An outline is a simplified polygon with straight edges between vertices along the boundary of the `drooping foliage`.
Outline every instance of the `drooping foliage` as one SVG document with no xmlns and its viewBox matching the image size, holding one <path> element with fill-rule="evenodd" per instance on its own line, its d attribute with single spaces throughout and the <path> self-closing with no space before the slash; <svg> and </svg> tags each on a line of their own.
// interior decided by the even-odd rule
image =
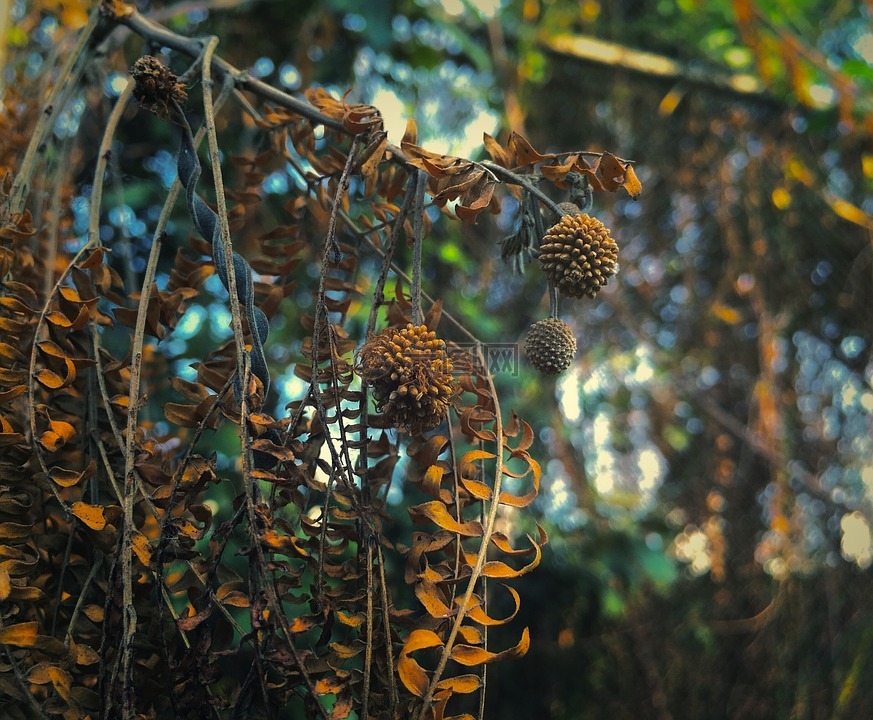
<svg viewBox="0 0 873 720">
<path fill-rule="evenodd" d="M 422 283 L 422 248 L 439 216 L 471 224 L 509 193 L 520 199 L 534 230 L 511 257 L 535 248 L 543 234 L 543 211 L 564 214 L 539 187 L 543 182 L 598 191 L 641 191 L 630 163 L 605 152 L 539 153 L 519 134 L 484 141 L 493 163 L 437 154 L 419 147 L 412 120 L 400 147 L 389 144 L 379 109 L 314 89 L 297 98 L 254 78 L 216 55 L 217 38 L 198 40 L 176 34 L 123 2 L 106 0 L 90 15 L 42 97 L 27 83 L 9 84 L 4 99 L 0 330 L 0 468 L 0 582 L 3 708 L 9 717 L 274 717 L 286 711 L 324 719 L 483 717 L 487 664 L 525 655 L 533 639 L 512 623 L 521 601 L 513 582 L 537 568 L 547 539 L 543 530 L 513 538 L 497 529 L 501 513 L 527 510 L 541 487 L 541 465 L 531 454 L 535 428 L 500 405 L 483 344 L 441 307 L 438 290 Z M 106 179 L 124 171 L 138 143 L 173 154 L 176 172 L 154 221 L 146 267 L 134 269 L 130 250 L 104 243 L 101 224 Z M 192 360 L 193 373 L 182 376 L 172 343 L 174 329 L 214 274 L 226 292 L 232 336 Z M 269 330 L 272 322 L 296 325 L 298 394 L 276 413 Z M 279 207 L 265 201 L 261 187 L 272 167 L 291 167 L 299 181 Z M 60 140 L 53 127 L 72 97 L 95 122 Z M 70 200 L 86 168 L 90 173 L 86 228 L 77 231 Z M 114 104 L 92 86 L 104 72 L 126 73 Z M 237 437 L 235 454 L 223 462 L 210 447 L 221 431 Z M 112 42 L 125 32 L 137 38 L 134 61 Z M 388 502 L 392 484 L 403 482 L 403 504 Z M 205 173 L 197 150 L 206 138 L 210 160 Z M 496 596 L 509 613 L 499 617 L 488 603 Z M 311 312 L 299 311 L 300 296 L 311 297 Z M 169 49 L 162 61 L 150 54 L 156 46 Z"/>
</svg>

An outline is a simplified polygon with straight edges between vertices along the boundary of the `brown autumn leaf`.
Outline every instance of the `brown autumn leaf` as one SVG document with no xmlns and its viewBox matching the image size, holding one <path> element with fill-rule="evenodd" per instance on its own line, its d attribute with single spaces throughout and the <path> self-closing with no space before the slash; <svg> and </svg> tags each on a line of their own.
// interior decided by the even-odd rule
<svg viewBox="0 0 873 720">
<path fill-rule="evenodd" d="M 479 213 L 486 209 L 491 205 L 494 189 L 497 183 L 488 176 L 483 176 L 478 182 L 461 196 L 460 201 L 455 208 L 455 213 L 462 222 L 469 223 L 474 223 Z"/>
<path fill-rule="evenodd" d="M 190 616 L 181 617 L 176 620 L 176 623 L 180 630 L 189 631 L 194 629 L 211 615 L 213 609 L 213 605 L 209 604 L 202 610 Z"/>
<path fill-rule="evenodd" d="M 472 594 L 470 600 L 467 605 L 468 609 L 466 615 L 471 620 L 481 625 L 490 627 L 508 624 L 513 619 L 514 619 L 520 608 L 520 597 L 517 591 L 509 585 L 501 584 L 509 592 L 513 599 L 514 605 L 514 609 L 510 615 L 502 619 L 493 618 L 485 612 L 481 598 L 478 594 Z M 463 598 L 456 598 L 455 603 L 460 606 Z"/>
<path fill-rule="evenodd" d="M 422 697 L 426 694 L 429 683 L 428 676 L 424 669 L 409 655 L 418 650 L 441 646 L 444 644 L 442 639 L 432 631 L 424 629 L 416 629 L 411 632 L 404 645 L 397 662 L 397 671 L 403 685 L 416 696 Z"/>
<path fill-rule="evenodd" d="M 203 418 L 199 411 L 200 405 L 190 405 L 168 402 L 163 407 L 163 411 L 166 418 L 171 422 L 181 427 L 190 428 L 196 428 L 200 423 Z"/>
<path fill-rule="evenodd" d="M 93 530 L 101 531 L 106 527 L 105 508 L 101 506 L 93 505 L 78 501 L 71 506 L 72 514 Z"/>
<path fill-rule="evenodd" d="M 53 420 L 49 422 L 50 428 L 40 438 L 39 442 L 48 452 L 54 452 L 75 437 L 76 433 L 75 428 L 69 423 L 62 421 L 55 421 Z"/>
<path fill-rule="evenodd" d="M 526 507 L 530 505 L 537 496 L 539 491 L 541 480 L 541 465 L 525 452 L 512 455 L 519 456 L 528 463 L 529 470 L 521 475 L 515 475 L 509 472 L 504 473 L 513 477 L 523 477 L 530 473 L 532 480 L 532 487 L 529 492 L 521 496 L 517 496 L 504 491 L 500 493 L 499 503 L 515 507 Z"/>
<path fill-rule="evenodd" d="M 511 159 L 510 155 L 496 139 L 486 132 L 483 135 L 483 143 L 486 150 L 491 157 L 494 163 L 508 169 L 511 167 Z"/>
<path fill-rule="evenodd" d="M 455 645 L 451 653 L 451 659 L 462 665 L 471 666 L 487 664 L 509 658 L 521 657 L 526 654 L 530 646 L 529 628 L 525 628 L 518 644 L 512 648 L 496 653 L 491 652 L 484 649 L 462 644 Z"/>
<path fill-rule="evenodd" d="M 516 578 L 528 573 L 534 569 L 539 565 L 541 558 L 541 549 L 528 534 L 527 536 L 534 551 L 534 558 L 529 564 L 524 566 L 517 571 L 505 563 L 495 560 L 486 562 L 483 567 L 482 574 L 486 577 L 507 579 Z M 466 559 L 475 561 L 476 555 L 472 552 Z"/>
<path fill-rule="evenodd" d="M 416 122 L 411 116 L 407 121 L 403 137 L 402 136 L 401 145 L 417 145 L 418 141 L 418 130 Z"/>
<path fill-rule="evenodd" d="M 633 200 L 637 200 L 642 191 L 642 186 L 636 175 L 632 166 L 629 163 L 626 167 L 626 177 L 623 186 Z"/>
<path fill-rule="evenodd" d="M 440 690 L 448 690 L 455 694 L 467 694 L 477 691 L 481 686 L 481 677 L 473 674 L 466 674 L 444 679 L 437 683 L 436 688 Z"/>
<path fill-rule="evenodd" d="M 336 694 L 346 685 L 336 677 L 326 677 L 319 680 L 315 683 L 315 693 L 319 695 Z"/>
<path fill-rule="evenodd" d="M 10 625 L 6 625 L 0 629 L 0 645 L 7 645 L 19 647 L 33 647 L 37 642 L 37 636 L 38 623 L 34 621 L 32 622 L 26 622 Z"/>
<path fill-rule="evenodd" d="M 437 618 L 449 617 L 454 614 L 453 610 L 445 601 L 445 597 L 436 584 L 444 579 L 435 571 L 427 566 L 422 574 L 418 576 L 419 580 L 415 587 L 415 594 L 424 607 L 431 616 Z"/>
<path fill-rule="evenodd" d="M 9 597 L 11 589 L 11 579 L 7 569 L 0 564 L 0 601 L 6 600 Z"/>
<path fill-rule="evenodd" d="M 62 487 L 70 487 L 90 478 L 96 471 L 96 461 L 92 458 L 87 467 L 81 471 L 74 471 L 59 467 L 52 468 L 49 472 L 49 477 L 53 482 Z"/>
<path fill-rule="evenodd" d="M 344 720 L 350 715 L 354 705 L 352 696 L 348 689 L 345 685 L 337 696 L 330 714 L 329 720 Z"/>
<path fill-rule="evenodd" d="M 134 531 L 131 538 L 132 550 L 140 561 L 145 567 L 150 567 L 152 550 L 148 539 L 141 531 Z"/>
<path fill-rule="evenodd" d="M 104 611 L 103 607 L 93 604 L 84 606 L 83 611 L 85 616 L 94 623 L 99 623 L 103 621 L 104 617 Z"/>
<path fill-rule="evenodd" d="M 26 523 L 2 522 L 0 525 L 0 540 L 13 540 L 25 538 L 31 535 L 33 529 L 31 523 Z"/>
<path fill-rule="evenodd" d="M 426 520 L 433 522 L 443 529 L 468 537 L 478 537 L 482 535 L 483 529 L 481 524 L 477 521 L 470 521 L 459 523 L 448 511 L 445 505 L 438 501 L 432 501 L 407 508 L 413 522 L 418 524 Z"/>
<path fill-rule="evenodd" d="M 100 659 L 98 652 L 88 645 L 77 643 L 72 647 L 75 653 L 75 663 L 78 665 L 86 666 L 98 663 Z"/>
<path fill-rule="evenodd" d="M 516 165 L 522 166 L 531 165 L 555 158 L 554 154 L 541 154 L 532 147 L 528 140 L 518 133 L 513 130 L 508 140 L 508 145 L 516 159 Z"/>
</svg>

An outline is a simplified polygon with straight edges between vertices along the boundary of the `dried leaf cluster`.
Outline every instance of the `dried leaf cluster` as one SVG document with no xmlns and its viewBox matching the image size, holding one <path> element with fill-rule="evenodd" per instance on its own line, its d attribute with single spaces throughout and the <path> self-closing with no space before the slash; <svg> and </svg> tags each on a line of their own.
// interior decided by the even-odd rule
<svg viewBox="0 0 873 720">
<path fill-rule="evenodd" d="M 521 600 L 510 583 L 538 567 L 546 533 L 512 538 L 494 530 L 501 508 L 525 509 L 540 487 L 541 467 L 531 454 L 535 431 L 513 413 L 506 424 L 483 358 L 461 354 L 436 303 L 423 315 L 420 265 L 406 288 L 393 254 L 402 239 L 421 248 L 429 227 L 423 192 L 467 222 L 498 205 L 497 186 L 530 191 L 524 172 L 561 184 L 569 171 L 583 173 L 597 190 L 639 192 L 631 164 L 601 152 L 590 166 L 581 154 L 540 154 L 516 134 L 505 148 L 485 137 L 494 165 L 436 155 L 417 146 L 413 123 L 400 149 L 389 144 L 378 109 L 337 99 L 322 90 L 264 105 L 260 111 L 240 93 L 245 122 L 261 131 L 268 149 L 232 157 L 236 185 L 223 186 L 215 119 L 234 86 L 264 100 L 258 86 L 227 65 L 211 97 L 213 48 L 176 36 L 174 49 L 195 59 L 192 75 L 202 81 L 204 127 L 182 143 L 179 184 L 170 189 L 139 288 L 126 288 L 96 230 L 108 151 L 97 156 L 88 236 L 76 251 L 68 214 L 72 175 L 65 156 L 50 162 L 34 151 L 14 161 L 16 149 L 48 142 L 53 109 L 40 124 L 36 104 L 8 90 L 0 166 L 5 169 L 0 232 L 0 678 L 1 706 L 8 717 L 192 717 L 271 716 L 275 709 L 300 704 L 309 718 L 469 718 L 484 703 L 463 698 L 485 694 L 484 665 L 524 654 L 532 641 L 524 628 L 496 650 L 488 632 L 513 620 Z M 399 422 L 373 401 L 379 378 L 355 373 L 355 349 L 381 327 L 404 328 L 411 324 L 444 341 L 454 374 L 432 423 Z M 196 379 L 177 378 L 157 341 L 168 337 L 214 271 L 229 290 L 235 338 L 195 362 Z M 314 294 L 314 312 L 300 321 L 301 356 L 293 371 L 307 387 L 280 418 L 268 413 L 269 374 L 261 377 L 256 362 L 262 322 L 280 313 L 301 286 Z M 106 120 L 101 148 L 109 147 L 132 97 L 142 97 L 176 131 L 187 132 L 180 85 L 148 59 L 148 87 L 130 82 Z M 85 27 L 79 48 L 53 92 L 58 103 L 84 88 L 82 68 L 92 60 L 88 34 L 119 21 L 149 42 L 158 31 L 130 6 L 114 1 Z M 286 223 L 259 232 L 260 187 L 274 163 L 296 166 L 307 188 L 285 202 Z M 176 255 L 166 283 L 155 280 L 169 214 L 183 192 L 197 233 Z M 196 178 L 183 158 L 204 136 L 210 142 L 216 211 L 195 195 Z M 210 436 L 227 424 L 238 429 L 239 449 L 235 468 L 220 468 L 210 448 Z M 385 502 L 402 457 L 405 510 Z M 363 279 L 361 254 L 382 254 L 378 278 Z M 150 394 L 173 392 L 155 422 Z M 496 618 L 488 597 L 500 594 L 513 610 Z M 367 305 L 372 309 L 364 337 L 351 316 Z M 363 210 L 351 210 L 349 186 L 358 177 Z M 407 512 L 413 531 L 397 530 L 398 511 Z M 125 339 L 121 353 L 105 347 L 108 337 Z M 527 491 L 515 495 L 503 488 L 507 478 Z M 216 507 L 214 497 L 232 497 L 231 507 Z M 231 255 L 231 241 L 252 258 Z M 35 203 L 36 190 L 54 200 Z"/>
</svg>

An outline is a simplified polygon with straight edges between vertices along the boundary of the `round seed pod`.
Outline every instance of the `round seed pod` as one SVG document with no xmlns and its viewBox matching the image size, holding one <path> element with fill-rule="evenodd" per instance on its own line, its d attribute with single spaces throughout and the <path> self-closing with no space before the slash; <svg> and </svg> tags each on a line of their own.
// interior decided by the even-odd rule
<svg viewBox="0 0 873 720">
<path fill-rule="evenodd" d="M 416 326 L 410 323 L 403 328 L 389 327 L 368 340 L 359 352 L 356 369 L 358 373 L 372 388 L 377 408 L 388 424 L 415 435 L 434 428 L 443 420 L 448 409 L 453 406 L 458 390 L 452 371 L 453 367 L 444 342 L 424 325 Z"/>
<path fill-rule="evenodd" d="M 540 372 L 547 375 L 556 375 L 567 369 L 574 359 L 577 347 L 576 339 L 568 325 L 558 318 L 548 318 L 532 324 L 525 338 L 525 351 L 532 365 Z"/>
<path fill-rule="evenodd" d="M 587 296 L 593 298 L 617 271 L 617 261 L 618 247 L 601 221 L 586 214 L 563 217 L 547 231 L 539 250 L 539 260 L 549 279 L 563 295 L 576 298 Z"/>
<path fill-rule="evenodd" d="M 557 205 L 561 212 L 560 216 L 556 215 L 550 208 L 546 208 L 544 216 L 550 227 L 559 222 L 561 218 L 568 215 L 572 216 L 579 215 L 581 212 L 578 206 L 574 202 L 565 202 L 557 203 Z"/>
<path fill-rule="evenodd" d="M 187 98 L 183 84 L 179 83 L 177 76 L 168 68 L 153 56 L 143 56 L 138 59 L 131 68 L 131 74 L 135 82 L 134 96 L 141 106 L 164 118 L 170 115 L 176 103 L 183 104 Z"/>
</svg>

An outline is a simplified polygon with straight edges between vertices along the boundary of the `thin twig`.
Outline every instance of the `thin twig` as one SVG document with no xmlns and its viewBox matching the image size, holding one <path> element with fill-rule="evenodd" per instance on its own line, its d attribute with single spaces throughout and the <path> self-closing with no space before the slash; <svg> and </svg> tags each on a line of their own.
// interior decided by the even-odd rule
<svg viewBox="0 0 873 720">
<path fill-rule="evenodd" d="M 561 217 L 563 213 L 555 202 L 547 196 L 533 184 L 523 177 L 492 162 L 488 161 L 481 161 L 479 164 L 506 182 L 520 186 L 535 196 L 547 207 Z"/>
<path fill-rule="evenodd" d="M 412 280 L 410 295 L 410 300 L 412 307 L 412 321 L 414 325 L 423 325 L 423 314 L 421 304 L 422 280 L 422 259 L 424 200 L 424 196 L 426 181 L 426 174 L 420 170 L 416 173 L 415 190 L 415 204 L 413 218 L 413 257 Z"/>
<path fill-rule="evenodd" d="M 15 216 L 23 211 L 38 158 L 45 150 L 45 144 L 59 114 L 65 107 L 71 92 L 75 89 L 81 76 L 88 64 L 88 60 L 83 51 L 91 39 L 100 19 L 99 7 L 92 11 L 87 23 L 82 29 L 76 44 L 68 56 L 54 84 L 50 95 L 33 131 L 24 157 L 18 166 L 10 196 L 9 213 Z"/>
<path fill-rule="evenodd" d="M 504 441 L 503 426 L 497 393 L 480 346 L 477 350 L 481 366 L 485 369 L 484 378 L 488 385 L 494 407 L 497 449 L 495 463 L 495 474 L 491 497 L 492 499 L 477 558 L 468 581 L 466 590 L 461 601 L 450 632 L 444 647 L 438 664 L 432 676 L 421 705 L 415 716 L 416 720 L 423 720 L 424 714 L 430 707 L 437 684 L 440 680 L 450 657 L 453 646 L 469 606 L 470 600 L 485 563 L 489 544 L 494 528 L 499 507 L 503 473 L 503 445 Z"/>
<path fill-rule="evenodd" d="M 384 560 L 381 543 L 378 543 L 377 549 L 379 568 L 380 591 L 382 603 L 383 624 L 385 635 L 385 639 L 387 670 L 387 675 L 389 682 L 389 718 L 396 718 L 395 709 L 399 703 L 399 697 L 395 679 L 394 662 L 390 616 L 390 605 L 388 593 L 388 588 L 385 571 Z"/>
</svg>

